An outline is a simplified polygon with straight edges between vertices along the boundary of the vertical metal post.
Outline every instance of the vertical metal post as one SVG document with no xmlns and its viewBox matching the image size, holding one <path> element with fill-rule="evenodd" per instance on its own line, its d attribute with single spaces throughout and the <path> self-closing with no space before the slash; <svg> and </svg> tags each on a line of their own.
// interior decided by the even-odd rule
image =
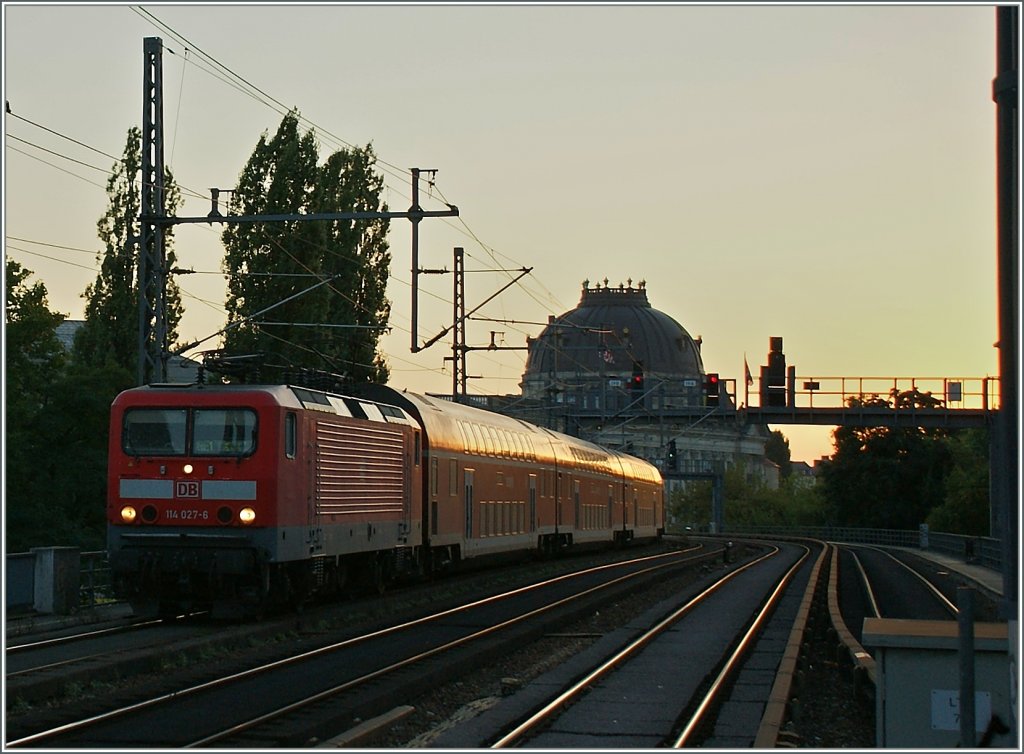
<svg viewBox="0 0 1024 754">
<path fill-rule="evenodd" d="M 975 678 L 974 649 L 974 604 L 972 588 L 960 586 L 957 590 L 959 652 L 959 669 L 960 683 L 959 687 L 960 747 L 973 748 L 976 744 Z"/>
<path fill-rule="evenodd" d="M 997 162 L 997 292 L 999 327 L 999 376 L 1000 404 L 992 434 L 991 465 L 993 500 L 1002 541 L 1004 610 L 1008 621 L 1011 676 L 1011 741 L 1019 741 L 1017 670 L 1019 661 L 1018 578 L 1017 564 L 1019 552 L 1017 494 L 1019 469 L 1018 374 L 1019 296 L 1019 188 L 1019 118 L 1018 111 L 1019 11 L 1016 6 L 1007 5 L 996 7 L 996 75 L 993 81 L 993 98 L 997 106 L 996 120 Z"/>
<path fill-rule="evenodd" d="M 712 487 L 712 521 L 715 533 L 720 534 L 724 532 L 724 476 L 716 471 L 713 478 Z"/>
<path fill-rule="evenodd" d="M 137 377 L 140 385 L 150 380 L 160 382 L 166 380 L 167 349 L 166 304 L 166 266 L 163 223 L 165 216 L 163 113 L 162 80 L 162 39 L 157 37 L 144 38 L 143 103 L 141 145 L 141 163 L 142 173 L 139 259 L 138 263 L 139 299 L 139 341 Z"/>
<path fill-rule="evenodd" d="M 466 376 L 466 360 L 464 274 L 464 248 L 455 246 L 453 268 L 454 277 L 453 290 L 453 388 L 452 395 L 453 401 L 458 401 L 458 396 L 466 394 L 467 383 Z"/>
<path fill-rule="evenodd" d="M 418 278 L 419 274 L 418 251 L 418 228 L 421 217 L 411 214 L 412 232 L 411 240 L 412 248 L 412 293 L 411 303 L 412 309 L 411 320 L 411 350 L 414 354 L 420 350 L 417 343 L 418 331 Z M 417 213 L 422 211 L 419 202 L 419 178 L 421 170 L 417 168 L 410 168 L 412 176 L 412 204 L 409 209 L 410 213 Z"/>
</svg>

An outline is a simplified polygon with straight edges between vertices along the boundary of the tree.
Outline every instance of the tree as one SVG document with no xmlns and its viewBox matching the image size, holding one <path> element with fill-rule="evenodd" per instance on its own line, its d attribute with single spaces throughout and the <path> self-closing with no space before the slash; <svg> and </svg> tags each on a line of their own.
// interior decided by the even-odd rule
<svg viewBox="0 0 1024 754">
<path fill-rule="evenodd" d="M 739 463 L 726 470 L 723 482 L 724 518 L 727 530 L 736 530 L 754 526 L 819 526 L 825 524 L 825 509 L 818 487 L 805 485 L 800 478 L 793 476 L 783 482 L 778 489 L 770 489 L 761 481 L 747 474 L 745 464 Z M 687 482 L 684 487 L 673 490 L 668 503 L 673 519 L 681 525 L 691 525 L 698 529 L 705 527 L 712 518 L 712 482 L 703 480 Z"/>
<path fill-rule="evenodd" d="M 6 361 L 5 365 L 6 467 L 5 489 L 7 548 L 16 550 L 25 549 L 39 542 L 31 537 L 53 518 L 45 508 L 50 499 L 46 488 L 39 477 L 37 460 L 50 451 L 39 431 L 40 420 L 52 412 L 50 405 L 65 365 L 64 351 L 56 335 L 56 328 L 66 316 L 49 310 L 45 285 L 41 282 L 29 283 L 32 272 L 11 259 L 5 261 L 6 304 L 5 317 Z"/>
<path fill-rule="evenodd" d="M 951 467 L 945 482 L 945 494 L 942 504 L 933 509 L 926 520 L 932 530 L 959 534 L 979 536 L 991 536 L 990 515 L 989 438 L 987 429 L 971 429 L 957 432 L 946 440 L 952 461 Z"/>
<path fill-rule="evenodd" d="M 830 509 L 830 524 L 882 528 L 913 529 L 925 521 L 929 512 L 944 496 L 944 483 L 950 464 L 949 446 L 942 441 L 947 435 L 946 431 L 909 428 L 842 426 L 833 431 L 835 453 L 822 472 L 823 490 Z M 850 407 L 878 408 L 927 411 L 941 406 L 941 401 L 929 394 L 913 390 L 900 393 L 894 391 L 887 400 L 875 395 L 850 398 Z"/>
<path fill-rule="evenodd" d="M 18 400 L 30 396 L 33 401 L 45 400 L 47 382 L 53 379 L 63 365 L 64 352 L 56 334 L 56 329 L 66 316 L 50 310 L 47 301 L 47 289 L 41 281 L 29 285 L 29 277 L 34 273 L 8 258 L 5 262 L 6 295 L 5 326 L 6 354 L 5 372 L 8 398 Z"/>
<path fill-rule="evenodd" d="M 262 353 L 270 366 L 280 370 L 312 368 L 346 375 L 351 382 L 386 379 L 387 369 L 377 351 L 379 329 L 387 320 L 391 306 L 384 295 L 390 258 L 386 240 L 387 220 L 358 221 L 245 223 L 228 225 L 222 236 L 226 251 L 223 268 L 228 275 L 228 329 L 224 339 L 224 349 L 236 355 Z M 372 171 L 375 160 L 371 147 L 336 152 L 318 168 L 318 148 L 313 131 L 300 135 L 298 111 L 286 114 L 273 138 L 263 133 L 242 173 L 228 206 L 232 214 L 286 214 L 386 210 L 380 199 L 384 181 Z M 356 327 L 340 329 L 331 326 L 347 325 Z"/>
<path fill-rule="evenodd" d="M 388 219 L 353 221 L 332 221 L 326 227 L 329 260 L 326 266 L 341 276 L 339 285 L 332 286 L 333 295 L 329 300 L 329 322 L 357 325 L 342 337 L 332 338 L 328 351 L 335 362 L 344 365 L 353 382 L 387 382 L 389 370 L 377 347 L 379 336 L 389 319 L 390 304 L 385 295 L 391 259 L 387 239 Z M 342 150 L 331 155 L 321 169 L 316 201 L 320 212 L 356 212 L 387 211 L 387 205 L 380 201 L 384 179 L 372 170 L 376 159 L 371 146 Z"/>
<path fill-rule="evenodd" d="M 138 274 L 138 241 L 140 233 L 141 195 L 141 131 L 134 127 L 129 130 L 122 159 L 115 163 L 107 183 L 108 208 L 97 223 L 98 235 L 105 246 L 99 257 L 101 268 L 95 281 L 87 287 L 83 295 L 86 300 L 85 323 L 76 336 L 74 355 L 77 363 L 96 365 L 114 364 L 136 375 L 138 355 L 139 305 Z M 182 309 L 180 290 L 168 274 L 165 297 L 168 346 L 175 342 Z M 170 216 L 182 204 L 181 195 L 169 168 L 165 168 L 165 209 Z M 166 264 L 168 270 L 174 267 L 173 232 L 169 225 L 164 232 Z"/>
<path fill-rule="evenodd" d="M 772 432 L 765 444 L 765 457 L 779 466 L 780 472 L 780 476 L 784 479 L 790 476 L 792 472 L 791 463 L 791 453 L 788 439 L 779 431 L 777 430 Z"/>
</svg>

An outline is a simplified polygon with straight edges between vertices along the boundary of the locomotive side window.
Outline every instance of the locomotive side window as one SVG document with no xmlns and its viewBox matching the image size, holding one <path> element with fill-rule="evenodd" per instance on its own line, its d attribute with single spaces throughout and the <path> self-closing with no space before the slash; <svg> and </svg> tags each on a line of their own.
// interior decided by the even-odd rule
<svg viewBox="0 0 1024 754">
<path fill-rule="evenodd" d="M 132 409 L 125 412 L 122 440 L 123 451 L 129 455 L 185 455 L 186 423 L 187 410 L 183 409 Z"/>
<path fill-rule="evenodd" d="M 287 458 L 295 459 L 297 450 L 297 415 L 293 412 L 287 412 L 285 422 L 285 453 Z"/>
<path fill-rule="evenodd" d="M 197 455 L 230 456 L 243 456 L 251 454 L 255 450 L 256 438 L 256 415 L 254 411 L 246 409 L 196 409 L 194 413 L 194 422 L 192 436 L 193 443 L 192 452 Z"/>
</svg>

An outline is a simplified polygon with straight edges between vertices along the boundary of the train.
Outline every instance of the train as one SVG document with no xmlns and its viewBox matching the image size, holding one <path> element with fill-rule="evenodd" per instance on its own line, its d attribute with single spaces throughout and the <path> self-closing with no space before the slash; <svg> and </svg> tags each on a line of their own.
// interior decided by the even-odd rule
<svg viewBox="0 0 1024 754">
<path fill-rule="evenodd" d="M 114 589 L 141 616 L 170 616 L 207 609 L 216 617 L 252 617 L 283 606 L 300 606 L 317 593 L 355 589 L 382 592 L 395 578 L 428 576 L 473 561 L 531 554 L 546 556 L 589 546 L 612 546 L 659 539 L 665 528 L 663 481 L 657 468 L 644 460 L 482 408 L 381 385 L 365 386 L 351 395 L 292 384 L 197 384 L 149 384 L 121 392 L 111 403 L 107 514 L 108 553 Z"/>
</svg>

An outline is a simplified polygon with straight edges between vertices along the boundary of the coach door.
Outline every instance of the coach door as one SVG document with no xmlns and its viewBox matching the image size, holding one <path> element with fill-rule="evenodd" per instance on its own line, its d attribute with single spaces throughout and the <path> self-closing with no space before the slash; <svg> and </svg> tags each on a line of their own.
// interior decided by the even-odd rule
<svg viewBox="0 0 1024 754">
<path fill-rule="evenodd" d="M 464 488 L 465 510 L 465 536 L 467 540 L 471 539 L 473 535 L 473 513 L 474 491 L 474 470 L 464 470 Z"/>
<path fill-rule="evenodd" d="M 580 513 L 580 481 L 574 479 L 572 483 L 573 489 L 574 515 L 574 527 L 577 531 L 581 528 Z"/>
<path fill-rule="evenodd" d="M 614 486 L 610 484 L 607 487 L 607 510 L 606 519 L 604 526 L 608 528 L 614 528 L 614 519 L 613 515 L 614 507 Z"/>
<path fill-rule="evenodd" d="M 537 489 L 537 474 L 529 474 L 529 516 L 528 531 L 533 532 L 536 528 L 536 511 Z"/>
</svg>

